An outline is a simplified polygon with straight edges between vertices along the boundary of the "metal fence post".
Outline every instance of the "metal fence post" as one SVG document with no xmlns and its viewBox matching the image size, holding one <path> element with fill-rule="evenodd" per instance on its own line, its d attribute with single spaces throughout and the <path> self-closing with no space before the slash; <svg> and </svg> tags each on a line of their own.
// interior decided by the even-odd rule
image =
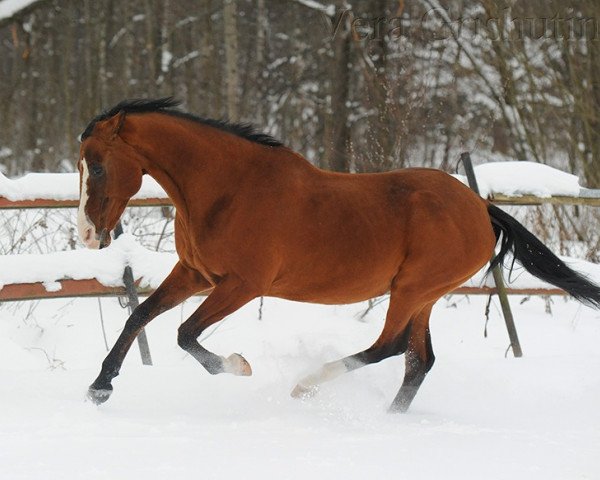
<svg viewBox="0 0 600 480">
<path fill-rule="evenodd" d="M 523 355 L 514 320 L 510 306 L 500 265 L 497 265 L 492 271 L 497 292 L 500 302 L 508 333 L 512 350 L 515 357 L 521 357 Z M 478 194 L 480 194 L 469 152 L 463 152 L 460 157 L 464 167 L 470 188 Z"/>
<path fill-rule="evenodd" d="M 124 271 L 123 278 L 127 295 L 127 306 L 130 315 L 139 304 L 139 300 L 135 284 L 132 270 L 130 266 L 126 266 Z M 137 340 L 143 365 L 153 365 L 146 333 L 143 328 L 138 335 Z M 115 238 L 117 238 L 124 232 L 120 220 L 115 227 Z"/>
</svg>

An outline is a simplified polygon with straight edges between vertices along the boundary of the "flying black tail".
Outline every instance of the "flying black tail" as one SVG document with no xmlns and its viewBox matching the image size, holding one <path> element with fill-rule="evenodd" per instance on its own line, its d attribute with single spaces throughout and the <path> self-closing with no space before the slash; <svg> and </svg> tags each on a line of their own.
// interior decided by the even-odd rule
<svg viewBox="0 0 600 480">
<path fill-rule="evenodd" d="M 488 210 L 497 240 L 501 241 L 499 254 L 493 259 L 491 268 L 502 263 L 508 251 L 512 251 L 514 258 L 530 273 L 540 279 L 564 290 L 581 302 L 600 309 L 600 287 L 592 282 L 583 275 L 571 269 L 555 255 L 536 237 L 515 219 L 499 208 L 490 204 Z"/>
</svg>

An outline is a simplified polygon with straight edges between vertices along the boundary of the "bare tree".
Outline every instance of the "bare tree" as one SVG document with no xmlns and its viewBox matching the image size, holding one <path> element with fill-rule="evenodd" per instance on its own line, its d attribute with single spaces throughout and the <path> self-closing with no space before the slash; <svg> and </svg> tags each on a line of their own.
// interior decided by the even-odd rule
<svg viewBox="0 0 600 480">
<path fill-rule="evenodd" d="M 235 121 L 239 120 L 238 103 L 239 80 L 238 69 L 237 9 L 236 0 L 225 0 L 223 9 L 224 25 L 225 55 L 225 68 L 227 109 L 227 115 L 230 120 Z"/>
</svg>

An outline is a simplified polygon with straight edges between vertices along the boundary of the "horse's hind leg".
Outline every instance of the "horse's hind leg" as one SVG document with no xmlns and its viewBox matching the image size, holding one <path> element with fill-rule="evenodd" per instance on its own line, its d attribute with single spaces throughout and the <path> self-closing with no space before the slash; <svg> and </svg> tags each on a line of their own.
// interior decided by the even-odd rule
<svg viewBox="0 0 600 480">
<path fill-rule="evenodd" d="M 407 350 L 405 357 L 405 376 L 401 387 L 390 408 L 390 412 L 405 412 L 407 411 L 426 375 L 433 365 L 435 358 L 432 347 L 429 325 L 429 320 L 433 303 L 423 309 L 411 322 L 411 327 Z"/>
<path fill-rule="evenodd" d="M 312 374 L 304 378 L 299 382 L 291 393 L 292 397 L 305 397 L 314 394 L 320 384 L 333 379 L 344 373 L 348 372 L 369 364 L 376 363 L 388 357 L 404 353 L 407 349 L 411 327 L 411 318 L 415 312 L 421 309 L 409 296 L 392 292 L 383 330 L 376 342 L 369 348 L 363 351 L 336 361 L 328 363 Z"/>
</svg>

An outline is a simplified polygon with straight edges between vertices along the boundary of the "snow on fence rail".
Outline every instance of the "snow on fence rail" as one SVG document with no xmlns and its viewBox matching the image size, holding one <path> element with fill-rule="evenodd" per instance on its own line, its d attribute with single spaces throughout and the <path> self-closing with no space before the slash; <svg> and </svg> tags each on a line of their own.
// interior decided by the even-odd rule
<svg viewBox="0 0 600 480">
<path fill-rule="evenodd" d="M 177 254 L 151 251 L 140 245 L 132 235 L 124 234 L 114 240 L 109 247 L 101 250 L 82 249 L 41 254 L 2 255 L 2 266 L 0 270 L 0 300 L 15 300 L 80 296 L 96 296 L 125 295 L 123 277 L 125 267 L 129 265 L 134 273 L 138 293 L 148 293 L 155 289 L 168 274 L 177 261 Z"/>
<path fill-rule="evenodd" d="M 70 208 L 78 206 L 79 198 L 79 173 L 31 173 L 17 179 L 9 179 L 0 173 L 0 209 L 39 208 Z M 145 175 L 140 190 L 130 201 L 130 205 L 137 206 L 158 206 L 171 205 L 171 201 L 160 185 L 151 177 Z"/>
<path fill-rule="evenodd" d="M 123 234 L 104 250 L 76 250 L 43 254 L 2 255 L 0 263 L 0 301 L 83 296 L 105 296 L 124 295 L 123 273 L 125 266 L 131 266 L 139 293 L 145 294 L 154 290 L 167 275 L 177 260 L 176 254 L 153 252 L 139 245 L 131 235 Z M 481 165 L 475 168 L 482 195 L 497 203 L 519 205 L 527 204 L 560 203 L 600 205 L 600 191 L 581 188 L 577 177 L 544 165 L 528 162 L 500 162 Z M 79 175 L 75 174 L 29 174 L 13 181 L 0 174 L 0 209 L 31 208 L 64 208 L 77 206 L 79 195 Z M 163 206 L 172 204 L 165 192 L 152 178 L 145 176 L 142 188 L 130 201 L 130 205 L 143 206 Z M 507 293 L 557 295 L 565 293 L 523 272 L 509 285 Z M 472 294 L 492 294 L 497 292 L 492 282 L 480 273 L 453 293 Z M 600 265 L 565 257 L 566 262 L 591 277 L 600 280 Z M 464 177 L 456 175 L 459 180 L 467 183 Z"/>
</svg>

